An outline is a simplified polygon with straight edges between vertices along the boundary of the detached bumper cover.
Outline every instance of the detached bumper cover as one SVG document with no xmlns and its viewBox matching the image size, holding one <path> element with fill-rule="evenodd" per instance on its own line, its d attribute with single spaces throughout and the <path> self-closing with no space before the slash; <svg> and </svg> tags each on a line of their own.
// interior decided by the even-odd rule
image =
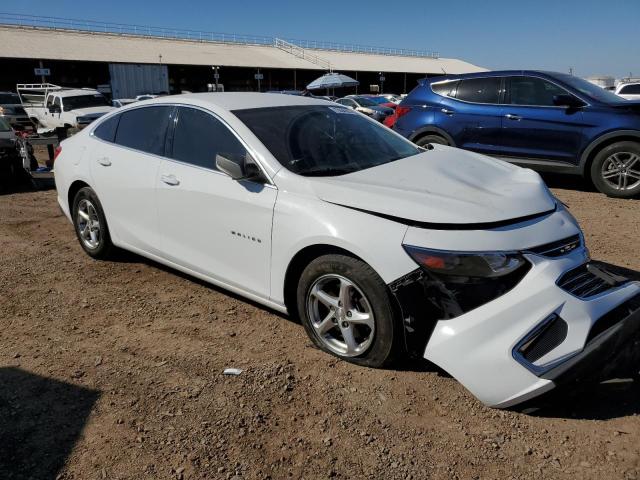
<svg viewBox="0 0 640 480">
<path fill-rule="evenodd" d="M 640 329 L 639 310 L 624 305 L 632 304 L 628 301 L 640 294 L 640 282 L 626 282 L 584 298 L 575 295 L 556 284 L 563 274 L 584 264 L 586 258 L 584 250 L 580 249 L 558 258 L 546 258 L 533 254 L 525 254 L 533 267 L 514 288 L 492 301 L 454 318 L 411 326 L 417 332 L 421 327 L 423 356 L 449 373 L 485 404 L 500 408 L 512 406 L 551 390 L 558 384 L 584 378 L 584 372 L 606 373 L 611 362 L 622 363 L 617 352 L 621 349 L 630 350 Z M 550 347 L 542 350 L 542 354 L 531 355 L 528 361 L 513 354 L 531 334 L 553 318 L 559 318 L 556 335 Z M 605 319 L 617 316 L 612 323 L 599 321 Z"/>
</svg>

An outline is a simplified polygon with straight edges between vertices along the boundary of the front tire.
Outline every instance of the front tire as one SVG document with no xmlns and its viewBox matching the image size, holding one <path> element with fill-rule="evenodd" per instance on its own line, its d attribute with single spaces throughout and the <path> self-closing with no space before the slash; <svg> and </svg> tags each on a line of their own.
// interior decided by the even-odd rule
<svg viewBox="0 0 640 480">
<path fill-rule="evenodd" d="M 359 365 L 378 368 L 388 365 L 393 359 L 397 351 L 398 338 L 401 334 L 387 287 L 381 278 L 370 266 L 358 259 L 338 254 L 331 254 L 316 258 L 305 268 L 299 281 L 297 292 L 297 305 L 302 323 L 308 335 L 317 347 L 340 358 Z"/>
<path fill-rule="evenodd" d="M 110 236 L 108 227 L 102 206 L 95 192 L 89 187 L 84 187 L 78 191 L 74 199 L 72 209 L 72 217 L 77 237 L 81 246 L 86 253 L 90 256 L 97 259 L 108 259 L 114 248 Z"/>
<path fill-rule="evenodd" d="M 602 149 L 595 157 L 591 167 L 591 178 L 597 189 L 608 196 L 618 198 L 631 198 L 640 195 L 640 143 L 629 141 L 625 141 L 612 144 Z"/>
<path fill-rule="evenodd" d="M 431 144 L 445 145 L 449 146 L 449 142 L 443 137 L 439 135 L 434 134 L 430 134 L 419 138 L 415 143 L 421 147 L 426 147 L 426 145 Z"/>
</svg>

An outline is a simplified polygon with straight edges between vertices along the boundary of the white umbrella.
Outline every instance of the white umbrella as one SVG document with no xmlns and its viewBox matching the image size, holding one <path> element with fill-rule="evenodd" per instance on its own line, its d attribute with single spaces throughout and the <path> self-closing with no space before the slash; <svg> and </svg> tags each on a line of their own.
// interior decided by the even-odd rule
<svg viewBox="0 0 640 480">
<path fill-rule="evenodd" d="M 309 90 L 328 89 L 345 87 L 358 86 L 359 82 L 351 77 L 338 73 L 327 73 L 308 84 L 306 88 Z"/>
</svg>

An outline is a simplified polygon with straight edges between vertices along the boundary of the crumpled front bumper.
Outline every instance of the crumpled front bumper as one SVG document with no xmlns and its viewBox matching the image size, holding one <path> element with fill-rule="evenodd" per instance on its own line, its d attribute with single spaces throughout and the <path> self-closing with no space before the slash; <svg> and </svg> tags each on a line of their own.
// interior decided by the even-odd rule
<svg viewBox="0 0 640 480">
<path fill-rule="evenodd" d="M 615 358 L 617 349 L 636 337 L 640 322 L 640 310 L 630 313 L 620 306 L 640 293 L 640 282 L 627 282 L 585 299 L 579 298 L 559 287 L 556 282 L 562 274 L 586 261 L 584 251 L 576 251 L 561 258 L 551 259 L 536 255 L 525 255 L 533 266 L 522 280 L 510 291 L 492 301 L 455 318 L 438 321 L 433 328 L 423 356 L 449 373 L 485 404 L 499 408 L 510 407 L 554 388 L 556 384 L 580 378 L 583 370 L 592 371 L 609 367 L 608 360 Z M 517 354 L 517 350 L 531 333 L 551 317 L 562 319 L 566 324 L 566 335 L 560 343 L 535 361 L 530 363 Z M 589 337 L 595 324 L 615 308 L 620 307 L 619 317 L 611 327 L 594 338 Z"/>
</svg>

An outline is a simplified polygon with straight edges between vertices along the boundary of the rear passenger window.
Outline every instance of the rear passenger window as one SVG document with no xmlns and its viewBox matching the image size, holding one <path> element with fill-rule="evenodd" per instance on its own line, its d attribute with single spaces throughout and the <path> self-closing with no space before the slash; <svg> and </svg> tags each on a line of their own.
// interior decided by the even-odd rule
<svg viewBox="0 0 640 480">
<path fill-rule="evenodd" d="M 185 107 L 178 107 L 178 117 L 173 140 L 172 158 L 189 164 L 216 170 L 215 160 L 218 153 L 231 158 L 235 158 L 246 155 L 246 150 L 242 144 L 226 126 L 212 115 L 201 110 Z"/>
<path fill-rule="evenodd" d="M 100 125 L 95 129 L 93 133 L 96 137 L 109 142 L 113 143 L 115 139 L 116 131 L 119 121 L 120 115 L 115 115 L 100 123 Z"/>
<path fill-rule="evenodd" d="M 120 145 L 152 154 L 159 155 L 164 155 L 165 138 L 170 115 L 172 107 L 166 106 L 154 106 L 130 110 L 122 113 L 117 129 L 115 143 Z"/>
<path fill-rule="evenodd" d="M 499 103 L 501 78 L 497 77 L 488 77 L 486 78 L 475 78 L 473 79 L 461 80 L 458 86 L 456 96 L 457 99 L 469 102 L 489 104 L 495 104 Z"/>
<path fill-rule="evenodd" d="M 447 81 L 449 82 L 436 83 L 431 85 L 433 92 L 439 95 L 444 96 L 451 96 L 455 93 L 456 87 L 458 83 L 457 81 Z"/>
</svg>

